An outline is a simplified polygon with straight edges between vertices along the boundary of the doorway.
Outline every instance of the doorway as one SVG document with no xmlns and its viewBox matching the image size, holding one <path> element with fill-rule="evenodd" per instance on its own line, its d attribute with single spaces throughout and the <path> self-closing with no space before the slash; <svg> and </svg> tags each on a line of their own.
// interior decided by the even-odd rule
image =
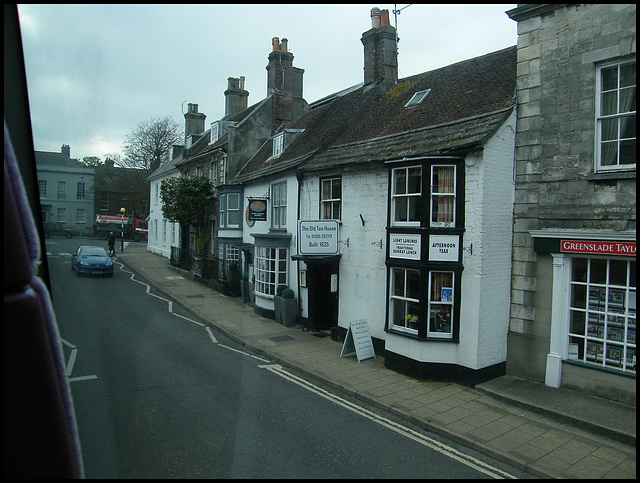
<svg viewBox="0 0 640 483">
<path fill-rule="evenodd" d="M 338 294 L 339 266 L 338 262 L 328 261 L 312 261 L 305 260 L 307 264 L 307 283 L 309 295 L 309 319 L 312 330 L 326 330 L 338 325 Z"/>
</svg>

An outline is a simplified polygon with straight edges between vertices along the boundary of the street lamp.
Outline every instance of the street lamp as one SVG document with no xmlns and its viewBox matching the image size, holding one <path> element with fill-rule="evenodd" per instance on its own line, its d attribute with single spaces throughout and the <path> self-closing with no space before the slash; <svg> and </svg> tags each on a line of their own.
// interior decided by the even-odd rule
<svg viewBox="0 0 640 483">
<path fill-rule="evenodd" d="M 121 252 L 123 252 L 124 246 L 124 218 L 125 208 L 121 208 L 120 210 L 121 214 Z"/>
</svg>

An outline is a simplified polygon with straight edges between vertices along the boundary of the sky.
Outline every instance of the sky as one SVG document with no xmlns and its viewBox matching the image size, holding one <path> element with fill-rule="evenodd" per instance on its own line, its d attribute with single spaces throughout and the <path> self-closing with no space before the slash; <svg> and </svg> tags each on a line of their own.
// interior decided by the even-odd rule
<svg viewBox="0 0 640 483">
<path fill-rule="evenodd" d="M 429 5 L 415 4 L 298 5 L 294 4 L 156 5 L 18 5 L 35 150 L 59 152 L 63 144 L 71 146 L 71 158 L 98 157 L 103 160 L 106 154 L 122 154 L 125 139 L 140 123 L 169 116 L 182 126 L 188 103 L 198 104 L 198 112 L 206 114 L 205 129 L 224 116 L 224 94 L 230 77 L 245 77 L 245 88 L 249 93 L 248 106 L 266 98 L 267 82 L 266 68 L 274 37 L 288 39 L 288 50 L 294 55 L 293 66 L 304 69 L 303 96 L 309 103 L 362 82 L 364 61 L 362 34 L 371 28 L 370 8 L 389 9 L 390 24 L 399 30 L 398 59 L 399 78 L 415 75 L 517 44 L 517 23 L 504 14 L 518 4 Z"/>
</svg>

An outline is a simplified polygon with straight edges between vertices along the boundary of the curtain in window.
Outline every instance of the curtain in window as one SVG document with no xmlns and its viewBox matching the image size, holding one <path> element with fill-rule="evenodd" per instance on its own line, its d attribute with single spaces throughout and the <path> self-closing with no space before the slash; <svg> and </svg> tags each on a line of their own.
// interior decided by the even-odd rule
<svg viewBox="0 0 640 483">
<path fill-rule="evenodd" d="M 454 173 L 455 171 L 453 167 L 443 166 L 438 167 L 434 167 L 434 176 L 437 181 L 437 193 L 454 193 Z M 454 219 L 454 196 L 439 195 L 437 201 L 437 222 L 453 223 Z"/>
</svg>

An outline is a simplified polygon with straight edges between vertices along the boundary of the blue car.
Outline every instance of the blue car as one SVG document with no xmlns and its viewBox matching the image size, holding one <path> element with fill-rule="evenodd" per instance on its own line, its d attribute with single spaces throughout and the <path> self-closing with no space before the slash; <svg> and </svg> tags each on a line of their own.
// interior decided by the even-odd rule
<svg viewBox="0 0 640 483">
<path fill-rule="evenodd" d="M 82 274 L 91 274 L 113 277 L 113 262 L 111 258 L 104 248 L 100 246 L 80 246 L 72 256 L 71 264 L 72 270 L 76 270 L 79 277 Z"/>
</svg>

